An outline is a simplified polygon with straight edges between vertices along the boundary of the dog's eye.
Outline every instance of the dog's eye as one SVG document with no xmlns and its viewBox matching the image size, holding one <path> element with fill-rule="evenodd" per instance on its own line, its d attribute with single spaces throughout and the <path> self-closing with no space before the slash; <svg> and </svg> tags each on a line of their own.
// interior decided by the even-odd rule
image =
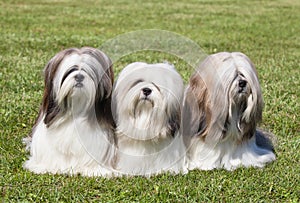
<svg viewBox="0 0 300 203">
<path fill-rule="evenodd" d="M 130 89 L 137 85 L 138 84 L 142 82 L 143 82 L 145 81 L 141 79 L 136 81 L 131 85 Z"/>
<path fill-rule="evenodd" d="M 152 84 L 156 87 L 159 92 L 161 91 L 159 87 L 154 83 L 152 81 Z"/>
</svg>

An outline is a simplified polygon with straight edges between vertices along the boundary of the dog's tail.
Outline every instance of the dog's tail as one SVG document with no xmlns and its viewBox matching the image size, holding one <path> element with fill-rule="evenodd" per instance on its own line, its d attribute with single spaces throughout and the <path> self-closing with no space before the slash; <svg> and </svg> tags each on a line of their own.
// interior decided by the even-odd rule
<svg viewBox="0 0 300 203">
<path fill-rule="evenodd" d="M 276 144 L 276 136 L 270 132 L 261 129 L 257 129 L 255 134 L 256 138 L 256 144 L 260 147 L 269 150 L 273 152 L 275 152 L 275 148 L 274 147 Z"/>
</svg>

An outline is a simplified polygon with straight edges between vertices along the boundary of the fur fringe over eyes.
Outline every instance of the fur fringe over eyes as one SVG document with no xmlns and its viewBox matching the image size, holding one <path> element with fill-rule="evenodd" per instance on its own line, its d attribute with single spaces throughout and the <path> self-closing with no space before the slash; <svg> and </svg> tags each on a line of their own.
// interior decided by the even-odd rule
<svg viewBox="0 0 300 203">
<path fill-rule="evenodd" d="M 262 137 L 269 137 L 257 129 L 257 125 L 261 120 L 262 116 L 263 102 L 261 90 L 255 68 L 253 64 L 247 56 L 241 53 L 237 52 L 232 53 L 222 52 L 207 57 L 192 76 L 185 92 L 185 96 L 182 117 L 182 126 L 185 143 L 188 149 L 189 169 L 197 168 L 202 169 L 224 168 L 231 170 L 241 166 L 253 166 L 262 167 L 268 162 L 275 160 L 275 156 L 270 142 L 266 142 L 259 146 L 257 142 L 257 136 Z"/>
</svg>

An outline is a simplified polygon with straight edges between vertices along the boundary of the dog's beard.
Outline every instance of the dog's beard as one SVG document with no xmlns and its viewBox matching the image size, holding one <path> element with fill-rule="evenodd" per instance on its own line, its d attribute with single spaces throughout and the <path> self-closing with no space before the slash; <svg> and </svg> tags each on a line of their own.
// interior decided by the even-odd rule
<svg viewBox="0 0 300 203">
<path fill-rule="evenodd" d="M 229 90 L 228 98 L 229 102 L 228 113 L 228 117 L 226 121 L 225 126 L 226 133 L 233 134 L 235 135 L 237 140 L 242 140 L 243 132 L 244 128 L 244 124 L 250 122 L 246 119 L 249 117 L 249 111 L 253 108 L 252 103 L 253 105 L 253 99 L 251 90 L 247 81 L 243 76 L 239 75 L 237 75 L 235 79 L 233 81 L 231 86 Z"/>
<path fill-rule="evenodd" d="M 160 138 L 167 136 L 168 132 L 167 125 L 168 117 L 165 110 L 166 104 L 161 93 L 152 84 L 151 89 L 154 91 L 147 97 L 143 95 L 141 86 L 136 86 L 130 89 L 124 97 L 119 103 L 119 121 L 118 131 L 135 140 L 150 140 L 154 141 Z"/>
<path fill-rule="evenodd" d="M 96 85 L 93 79 L 92 79 L 86 74 L 82 73 L 78 72 L 80 73 L 75 73 L 68 76 L 63 82 L 57 94 L 58 101 L 58 105 L 64 110 L 62 111 L 70 111 L 72 112 L 74 116 L 79 115 L 90 113 L 94 106 L 96 94 Z M 85 77 L 83 81 L 79 82 L 75 81 L 74 76 L 75 78 L 76 74 L 81 74 Z"/>
</svg>

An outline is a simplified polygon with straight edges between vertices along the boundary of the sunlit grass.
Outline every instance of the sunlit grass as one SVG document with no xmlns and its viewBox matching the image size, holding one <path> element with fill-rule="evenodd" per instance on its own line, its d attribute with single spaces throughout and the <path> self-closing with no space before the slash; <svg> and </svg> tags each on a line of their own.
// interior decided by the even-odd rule
<svg viewBox="0 0 300 203">
<path fill-rule="evenodd" d="M 0 108 L 0 151 L 0 200 L 5 202 L 10 201 L 54 202 L 59 201 L 66 202 L 101 201 L 105 202 L 126 201 L 158 202 L 162 201 L 179 202 L 300 202 L 300 178 L 300 130 L 299 72 L 300 56 L 300 4 L 297 0 L 281 1 L 235 1 L 231 0 L 211 1 L 146 1 L 59 1 L 39 1 L 35 0 L 23 1 L 5 1 L 0 2 L 0 83 L 1 87 Z M 257 68 L 264 96 L 265 107 L 261 126 L 273 132 L 277 137 L 276 148 L 277 160 L 263 169 L 243 168 L 230 172 L 224 170 L 204 171 L 193 171 L 186 175 L 178 175 L 174 176 L 166 174 L 148 179 L 141 177 L 105 179 L 101 178 L 70 177 L 61 175 L 36 175 L 24 170 L 22 166 L 28 155 L 21 140 L 30 133 L 37 115 L 43 92 L 42 69 L 54 54 L 65 48 L 86 46 L 99 47 L 106 41 L 120 34 L 141 29 L 160 29 L 167 30 L 180 34 L 193 40 L 208 54 L 221 51 L 240 51 L 249 56 Z M 166 60 L 174 64 L 186 82 L 193 70 L 188 64 L 172 55 L 150 51 L 144 51 L 120 58 L 114 65 L 116 77 L 121 69 L 129 63 L 134 61 L 161 62 Z"/>
</svg>

